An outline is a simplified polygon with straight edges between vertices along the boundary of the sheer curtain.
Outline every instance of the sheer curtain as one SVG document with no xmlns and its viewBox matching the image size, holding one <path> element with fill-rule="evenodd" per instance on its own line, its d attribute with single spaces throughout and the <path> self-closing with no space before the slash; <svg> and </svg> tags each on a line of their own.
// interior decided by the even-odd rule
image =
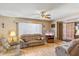
<svg viewBox="0 0 79 59">
<path fill-rule="evenodd" d="M 19 27 L 18 25 L 19 29 L 19 35 L 26 34 L 42 34 L 42 24 L 38 24 L 30 23 L 19 23 Z"/>
</svg>

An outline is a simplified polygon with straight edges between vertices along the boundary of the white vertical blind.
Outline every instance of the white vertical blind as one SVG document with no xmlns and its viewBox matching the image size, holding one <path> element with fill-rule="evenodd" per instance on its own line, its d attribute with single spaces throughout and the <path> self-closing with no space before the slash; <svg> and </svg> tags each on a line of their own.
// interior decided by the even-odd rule
<svg viewBox="0 0 79 59">
<path fill-rule="evenodd" d="M 19 27 L 18 25 L 19 29 L 19 35 L 26 34 L 42 34 L 42 24 L 38 24 L 28 23 L 19 23 Z"/>
</svg>

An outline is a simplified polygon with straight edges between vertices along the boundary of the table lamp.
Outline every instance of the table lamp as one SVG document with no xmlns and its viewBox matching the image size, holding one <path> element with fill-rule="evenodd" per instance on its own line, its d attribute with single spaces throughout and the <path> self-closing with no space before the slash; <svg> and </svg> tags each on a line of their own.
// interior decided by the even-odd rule
<svg viewBox="0 0 79 59">
<path fill-rule="evenodd" d="M 14 38 L 16 37 L 16 32 L 15 31 L 11 31 L 10 33 L 11 41 L 14 42 Z"/>
</svg>

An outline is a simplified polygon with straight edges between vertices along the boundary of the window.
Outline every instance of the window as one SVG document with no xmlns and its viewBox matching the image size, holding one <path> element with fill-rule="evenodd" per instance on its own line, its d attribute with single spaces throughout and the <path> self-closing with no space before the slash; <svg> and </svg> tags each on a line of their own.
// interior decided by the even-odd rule
<svg viewBox="0 0 79 59">
<path fill-rule="evenodd" d="M 38 24 L 28 23 L 19 23 L 19 27 L 18 25 L 19 29 L 19 35 L 26 34 L 42 34 L 42 24 Z"/>
</svg>

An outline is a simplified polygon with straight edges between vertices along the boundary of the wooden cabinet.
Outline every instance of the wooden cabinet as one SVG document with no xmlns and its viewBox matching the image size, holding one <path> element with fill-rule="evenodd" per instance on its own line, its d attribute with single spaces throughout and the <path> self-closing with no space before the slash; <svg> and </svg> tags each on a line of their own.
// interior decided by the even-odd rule
<svg viewBox="0 0 79 59">
<path fill-rule="evenodd" d="M 54 41 L 54 36 L 50 35 L 46 35 L 47 41 L 49 43 L 53 43 Z"/>
<path fill-rule="evenodd" d="M 65 23 L 66 26 L 64 27 L 63 25 L 63 31 L 65 31 L 63 37 L 64 37 L 66 38 L 62 40 L 73 40 L 74 39 L 75 31 L 75 23 L 73 22 L 68 22 L 70 23 Z M 65 29 L 64 30 L 64 28 L 65 28 Z"/>
</svg>

